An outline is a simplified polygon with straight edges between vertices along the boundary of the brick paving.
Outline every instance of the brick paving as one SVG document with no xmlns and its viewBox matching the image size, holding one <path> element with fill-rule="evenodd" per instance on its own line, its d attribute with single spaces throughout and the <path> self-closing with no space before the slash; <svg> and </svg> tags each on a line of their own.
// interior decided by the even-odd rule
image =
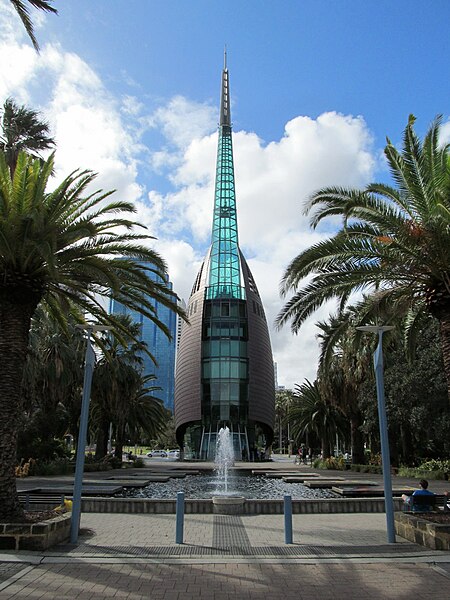
<svg viewBox="0 0 450 600">
<path fill-rule="evenodd" d="M 0 552 L 0 600 L 18 599 L 80 599 L 89 600 L 109 598 L 164 600 L 191 600 L 204 598 L 210 600 L 246 599 L 279 600 L 379 600 L 385 599 L 408 600 L 412 597 L 426 595 L 429 600 L 450 598 L 450 553 L 429 550 L 397 538 L 397 545 L 386 544 L 386 522 L 384 514 L 359 514 L 293 515 L 294 545 L 284 545 L 284 515 L 245 515 L 229 517 L 189 514 L 185 518 L 183 545 L 175 545 L 175 515 L 82 514 L 81 533 L 78 546 L 62 545 L 44 553 L 28 553 Z"/>
<path fill-rule="evenodd" d="M 311 600 L 386 599 L 405 600 L 422 595 L 425 589 L 428 599 L 448 598 L 450 579 L 430 566 L 425 564 L 328 564 L 301 565 L 293 564 L 203 564 L 199 565 L 135 564 L 116 565 L 79 563 L 75 564 L 53 564 L 36 566 L 0 594 L 0 599 L 84 599 L 121 598 L 129 600 L 147 599 L 156 600 L 194 600 L 198 598 L 217 600 L 233 600 L 237 598 L 281 600 Z"/>
</svg>

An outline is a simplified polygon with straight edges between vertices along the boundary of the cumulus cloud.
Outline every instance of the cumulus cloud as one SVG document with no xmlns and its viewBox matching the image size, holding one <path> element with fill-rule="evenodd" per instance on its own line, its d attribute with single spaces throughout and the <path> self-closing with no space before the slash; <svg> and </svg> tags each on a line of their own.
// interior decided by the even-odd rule
<svg viewBox="0 0 450 600">
<path fill-rule="evenodd" d="M 316 120 L 301 115 L 287 123 L 283 137 L 266 145 L 253 133 L 239 131 L 234 136 L 234 151 L 240 244 L 252 270 L 266 309 L 267 319 L 270 324 L 274 358 L 278 363 L 279 383 L 291 386 L 307 377 L 313 379 L 315 375 L 318 351 L 314 323 L 328 314 L 330 307 L 324 307 L 305 325 L 296 337 L 291 334 L 288 327 L 277 332 L 272 325 L 282 305 L 278 290 L 283 271 L 296 254 L 323 238 L 325 234 L 310 229 L 307 218 L 302 215 L 303 203 L 314 190 L 327 185 L 362 186 L 372 179 L 375 162 L 372 147 L 372 137 L 363 119 L 331 112 L 320 115 Z M 177 281 L 177 291 L 187 298 L 198 266 L 198 259 L 209 243 L 212 218 L 217 134 L 194 139 L 186 149 L 172 177 L 176 189 L 165 194 L 152 190 L 149 194 L 150 216 L 158 222 L 157 230 L 163 239 L 178 238 L 187 242 L 195 262 L 184 261 L 183 278 Z"/>
<path fill-rule="evenodd" d="M 212 220 L 217 134 L 217 107 L 176 96 L 148 115 L 145 102 L 136 91 L 118 98 L 107 89 L 98 73 L 79 56 L 56 44 L 43 46 L 40 55 L 36 54 L 17 27 L 9 26 L 11 15 L 2 3 L 0 9 L 2 18 L 0 96 L 4 98 L 9 95 L 40 110 L 49 121 L 57 142 L 57 181 L 77 167 L 90 168 L 98 172 L 97 186 L 104 189 L 116 188 L 121 198 L 135 202 L 139 221 L 158 239 L 150 242 L 168 262 L 171 279 L 179 296 L 188 298 L 194 279 L 209 244 Z M 323 237 L 325 232 L 312 232 L 302 211 L 303 202 L 315 189 L 332 184 L 355 186 L 363 185 L 372 179 L 375 163 L 370 132 L 362 118 L 330 112 L 313 119 L 301 115 L 287 122 L 283 136 L 266 144 L 254 133 L 238 130 L 233 137 L 240 244 L 246 256 L 262 297 L 271 331 L 274 357 L 278 364 L 279 383 L 290 387 L 306 378 L 314 379 L 318 351 L 314 321 L 325 318 L 329 307 L 322 308 L 294 337 L 287 327 L 278 333 L 272 325 L 282 305 L 278 290 L 283 271 L 296 254 Z M 146 133 L 158 132 L 158 144 L 147 148 L 143 143 Z M 149 164 L 154 178 L 163 173 L 164 183 L 147 185 Z"/>
</svg>

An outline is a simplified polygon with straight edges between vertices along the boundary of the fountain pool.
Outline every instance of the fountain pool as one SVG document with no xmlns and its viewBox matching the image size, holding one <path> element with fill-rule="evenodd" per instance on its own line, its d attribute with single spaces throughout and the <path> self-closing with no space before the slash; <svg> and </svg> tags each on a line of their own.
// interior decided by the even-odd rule
<svg viewBox="0 0 450 600">
<path fill-rule="evenodd" d="M 292 499 L 305 499 L 336 498 L 340 496 L 327 489 L 311 489 L 299 483 L 287 483 L 279 479 L 274 479 L 258 475 L 252 475 L 251 471 L 247 472 L 240 470 L 229 469 L 227 476 L 227 494 L 243 496 L 247 499 L 283 499 L 284 495 L 291 495 Z M 224 492 L 223 483 L 219 481 L 214 472 L 195 475 L 188 475 L 184 478 L 171 479 L 165 483 L 152 483 L 143 488 L 130 490 L 120 495 L 127 497 L 161 499 L 175 499 L 177 492 L 183 491 L 186 498 L 197 499 L 210 499 L 215 496 L 220 496 Z"/>
</svg>

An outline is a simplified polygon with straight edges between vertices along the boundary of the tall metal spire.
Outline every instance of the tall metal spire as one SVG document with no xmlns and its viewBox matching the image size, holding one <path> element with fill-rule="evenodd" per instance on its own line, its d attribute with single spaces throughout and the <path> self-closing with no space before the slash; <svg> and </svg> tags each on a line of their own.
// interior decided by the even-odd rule
<svg viewBox="0 0 450 600">
<path fill-rule="evenodd" d="M 225 46 L 224 53 L 224 67 L 222 73 L 222 88 L 221 95 L 220 118 L 220 126 L 231 126 L 230 102 L 229 101 L 229 82 L 227 64 L 227 52 Z"/>
<path fill-rule="evenodd" d="M 244 291 L 241 285 L 241 273 L 238 240 L 232 140 L 229 87 L 226 48 L 224 54 L 224 67 L 222 73 L 222 88 L 220 110 L 219 135 L 216 170 L 214 212 L 212 234 L 209 282 L 207 297 L 211 299 L 221 297 L 244 298 Z"/>
</svg>

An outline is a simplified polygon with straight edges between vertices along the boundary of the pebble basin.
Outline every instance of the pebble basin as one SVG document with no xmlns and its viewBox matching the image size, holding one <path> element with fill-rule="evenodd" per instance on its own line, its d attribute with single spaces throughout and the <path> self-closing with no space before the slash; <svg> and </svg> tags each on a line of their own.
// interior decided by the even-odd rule
<svg viewBox="0 0 450 600">
<path fill-rule="evenodd" d="M 339 497 L 328 489 L 311 489 L 299 483 L 287 483 L 280 479 L 274 479 L 263 476 L 236 474 L 231 469 L 228 479 L 228 490 L 227 495 L 238 495 L 250 499 L 282 499 L 286 495 L 290 495 L 294 499 L 307 499 L 330 498 Z M 217 480 L 214 473 L 189 475 L 184 478 L 171 479 L 165 483 L 152 483 L 142 489 L 132 489 L 120 495 L 128 497 L 162 499 L 175 499 L 177 492 L 184 492 L 186 498 L 199 499 L 209 499 L 215 496 L 220 496 L 222 491 L 217 486 Z"/>
</svg>

